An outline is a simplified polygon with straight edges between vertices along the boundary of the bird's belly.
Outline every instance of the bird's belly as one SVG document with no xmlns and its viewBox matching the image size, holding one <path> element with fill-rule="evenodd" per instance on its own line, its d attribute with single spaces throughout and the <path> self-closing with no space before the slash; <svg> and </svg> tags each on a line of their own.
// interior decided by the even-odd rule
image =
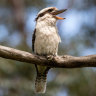
<svg viewBox="0 0 96 96">
<path fill-rule="evenodd" d="M 39 34 L 41 35 L 36 36 L 34 49 L 35 53 L 41 55 L 56 55 L 57 54 L 59 41 L 60 41 L 57 34 L 53 34 L 52 36 L 52 34 L 48 35 L 44 34 Z"/>
</svg>

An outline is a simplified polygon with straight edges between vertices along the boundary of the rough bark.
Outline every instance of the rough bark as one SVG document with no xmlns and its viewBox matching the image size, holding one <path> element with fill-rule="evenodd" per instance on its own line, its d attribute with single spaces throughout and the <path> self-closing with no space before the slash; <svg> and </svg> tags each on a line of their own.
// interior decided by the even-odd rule
<svg viewBox="0 0 96 96">
<path fill-rule="evenodd" d="M 88 67 L 96 67 L 96 55 L 92 55 L 86 56 L 76 57 L 67 55 L 61 56 L 56 56 L 50 59 L 49 57 L 49 59 L 45 57 L 36 55 L 34 54 L 32 54 L 28 52 L 22 51 L 15 49 L 3 46 L 0 46 L 0 57 L 8 59 L 15 60 L 23 62 L 26 62 L 31 64 L 35 64 L 44 66 L 48 66 L 58 68 L 73 68 Z"/>
</svg>

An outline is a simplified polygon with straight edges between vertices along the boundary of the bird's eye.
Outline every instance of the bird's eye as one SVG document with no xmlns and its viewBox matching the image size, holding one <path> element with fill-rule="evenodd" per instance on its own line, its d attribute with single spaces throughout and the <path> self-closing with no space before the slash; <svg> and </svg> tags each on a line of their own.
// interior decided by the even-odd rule
<svg viewBox="0 0 96 96">
<path fill-rule="evenodd" d="M 53 10 L 54 9 L 49 9 L 48 12 L 52 12 Z"/>
</svg>

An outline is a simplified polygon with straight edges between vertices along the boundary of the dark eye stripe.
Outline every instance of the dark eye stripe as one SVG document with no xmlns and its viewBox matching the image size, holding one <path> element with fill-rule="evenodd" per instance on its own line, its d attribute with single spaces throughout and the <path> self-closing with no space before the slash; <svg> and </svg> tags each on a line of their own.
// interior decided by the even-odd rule
<svg viewBox="0 0 96 96">
<path fill-rule="evenodd" d="M 41 13 L 43 14 L 39 14 L 39 17 L 41 17 L 45 14 Z"/>
<path fill-rule="evenodd" d="M 49 9 L 48 12 L 52 12 L 53 10 L 54 9 Z"/>
<path fill-rule="evenodd" d="M 45 12 L 40 14 L 39 14 L 37 18 L 35 20 L 37 21 L 38 18 L 44 16 L 47 12 L 51 12 L 55 9 L 50 9 Z"/>
<path fill-rule="evenodd" d="M 44 14 L 42 13 L 40 14 L 39 14 L 37 18 L 35 20 L 37 21 L 38 18 L 44 16 Z"/>
<path fill-rule="evenodd" d="M 49 10 L 43 13 L 39 14 L 38 18 L 39 17 L 45 16 L 43 15 L 46 14 L 48 12 L 52 12 L 53 10 L 54 9 L 49 9 Z"/>
</svg>

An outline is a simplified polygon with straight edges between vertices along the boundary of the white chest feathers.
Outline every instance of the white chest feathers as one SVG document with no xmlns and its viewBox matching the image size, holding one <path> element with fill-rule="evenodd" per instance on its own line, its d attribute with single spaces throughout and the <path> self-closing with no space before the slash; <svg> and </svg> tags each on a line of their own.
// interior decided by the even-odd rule
<svg viewBox="0 0 96 96">
<path fill-rule="evenodd" d="M 59 37 L 57 29 L 55 25 L 47 25 L 43 23 L 45 22 L 40 22 L 42 23 L 38 23 L 36 26 L 35 40 L 34 45 L 34 52 L 39 55 L 57 55 L 59 42 L 61 41 L 60 37 Z"/>
</svg>

